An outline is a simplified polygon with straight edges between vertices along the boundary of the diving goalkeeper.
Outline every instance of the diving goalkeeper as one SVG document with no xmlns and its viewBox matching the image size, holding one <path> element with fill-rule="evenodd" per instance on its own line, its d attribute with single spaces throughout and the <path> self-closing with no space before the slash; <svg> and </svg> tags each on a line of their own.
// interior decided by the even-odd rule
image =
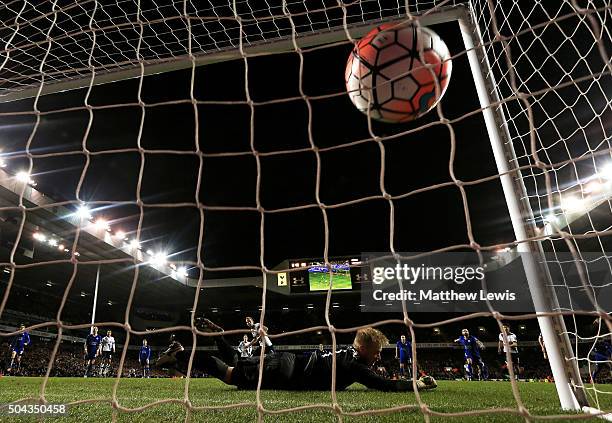
<svg viewBox="0 0 612 423">
<path fill-rule="evenodd" d="M 369 388 L 384 391 L 413 391 L 412 381 L 387 379 L 372 371 L 372 365 L 379 360 L 382 347 L 389 342 L 383 333 L 371 327 L 358 330 L 352 346 L 336 351 L 336 390 L 343 390 L 355 382 L 361 383 Z M 261 389 L 294 390 L 331 390 L 333 353 L 313 352 L 307 355 L 296 354 L 285 352 L 264 356 L 262 382 Z M 204 360 L 206 370 L 208 374 L 219 379 L 229 385 L 234 385 L 241 389 L 256 389 L 258 381 L 260 357 L 239 358 L 235 350 L 220 336 L 216 336 L 215 341 L 222 359 L 215 356 L 206 356 Z M 425 376 L 415 382 L 418 390 L 432 389 L 438 386 L 432 376 Z M 220 327 L 206 319 L 204 325 L 211 331 L 223 331 Z"/>
</svg>

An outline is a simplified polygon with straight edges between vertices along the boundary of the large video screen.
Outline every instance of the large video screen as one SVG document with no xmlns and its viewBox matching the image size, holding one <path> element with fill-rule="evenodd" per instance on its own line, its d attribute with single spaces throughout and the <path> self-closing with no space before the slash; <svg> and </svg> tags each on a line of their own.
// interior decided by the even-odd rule
<svg viewBox="0 0 612 423">
<path fill-rule="evenodd" d="M 309 291 L 321 291 L 329 289 L 330 281 L 330 272 L 324 263 L 309 263 L 308 271 Z M 350 271 L 350 266 L 348 261 L 344 261 L 340 262 L 331 262 L 332 281 L 332 290 L 348 290 L 352 289 L 352 285 Z"/>
</svg>

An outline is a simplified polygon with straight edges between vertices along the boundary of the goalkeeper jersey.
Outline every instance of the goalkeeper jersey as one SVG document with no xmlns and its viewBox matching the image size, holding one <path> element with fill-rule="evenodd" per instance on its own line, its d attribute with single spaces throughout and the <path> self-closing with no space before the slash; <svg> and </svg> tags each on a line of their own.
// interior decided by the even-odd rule
<svg viewBox="0 0 612 423">
<path fill-rule="evenodd" d="M 313 352 L 307 355 L 280 352 L 264 356 L 264 372 L 262 388 L 269 389 L 302 390 L 327 390 L 331 389 L 332 365 L 333 354 L 331 352 L 322 354 L 318 352 Z M 336 390 L 343 390 L 355 382 L 361 383 L 369 388 L 385 391 L 412 391 L 412 382 L 404 380 L 395 380 L 387 379 L 377 374 L 361 360 L 355 348 L 350 347 L 336 352 Z M 259 357 L 239 359 L 232 375 L 232 384 L 244 389 L 256 389 L 259 373 Z"/>
</svg>

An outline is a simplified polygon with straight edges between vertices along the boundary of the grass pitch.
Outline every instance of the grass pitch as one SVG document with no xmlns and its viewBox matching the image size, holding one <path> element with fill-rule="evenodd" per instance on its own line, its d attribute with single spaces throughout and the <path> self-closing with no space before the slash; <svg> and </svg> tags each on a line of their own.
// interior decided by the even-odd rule
<svg viewBox="0 0 612 423">
<path fill-rule="evenodd" d="M 311 291 L 325 291 L 329 289 L 330 281 L 330 276 L 328 272 L 309 272 L 309 286 Z M 349 290 L 352 288 L 352 284 L 349 272 L 334 272 L 332 281 L 334 290 Z"/>
<path fill-rule="evenodd" d="M 67 403 L 89 399 L 97 399 L 96 403 L 71 405 L 67 416 L 46 419 L 53 422 L 111 421 L 114 413 L 118 422 L 164 422 L 184 421 L 186 412 L 182 404 L 170 403 L 155 405 L 139 412 L 114 412 L 111 404 L 114 379 L 50 378 L 45 390 L 45 396 L 49 403 Z M 484 409 L 517 408 L 509 382 L 474 382 L 440 381 L 437 390 L 421 392 L 421 397 L 432 411 L 446 413 Z M 233 403 L 245 403 L 244 407 L 220 411 L 205 410 L 192 412 L 189 421 L 206 422 L 250 422 L 256 420 L 256 393 L 252 391 L 240 391 L 212 379 L 192 379 L 189 384 L 189 398 L 193 406 L 227 406 Z M 121 379 L 117 387 L 117 401 L 120 406 L 132 408 L 145 406 L 159 400 L 174 399 L 180 401 L 184 398 L 186 379 Z M 344 412 L 355 412 L 399 406 L 418 405 L 414 393 L 385 393 L 367 390 L 359 385 L 352 385 L 348 391 L 338 392 L 338 401 Z M 519 385 L 522 401 L 534 416 L 547 416 L 560 414 L 554 383 L 521 383 Z M 308 392 L 262 391 L 261 398 L 267 410 L 276 410 L 316 403 L 331 405 L 330 392 Z M 5 377 L 0 379 L 0 403 L 4 404 L 27 397 L 38 397 L 43 378 L 21 378 Z M 267 415 L 264 420 L 274 422 L 328 422 L 337 421 L 330 409 L 312 409 L 307 411 L 276 415 Z M 402 422 L 423 421 L 423 415 L 417 407 L 400 412 L 371 416 L 346 416 L 344 420 L 350 422 Z M 490 412 L 483 415 L 457 418 L 451 420 L 464 422 L 518 422 L 526 421 L 516 414 Z M 41 421 L 32 416 L 8 416 L 5 410 L 0 413 L 0 421 Z M 599 395 L 600 405 L 604 410 L 612 410 L 612 393 Z M 450 417 L 434 416 L 430 419 L 434 422 L 449 421 Z M 612 386 L 602 384 L 598 389 L 612 391 Z"/>
</svg>

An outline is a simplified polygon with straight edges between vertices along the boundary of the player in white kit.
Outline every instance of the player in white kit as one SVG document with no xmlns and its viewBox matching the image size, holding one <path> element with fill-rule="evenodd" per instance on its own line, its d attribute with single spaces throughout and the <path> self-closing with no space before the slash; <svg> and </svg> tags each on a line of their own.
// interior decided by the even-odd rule
<svg viewBox="0 0 612 423">
<path fill-rule="evenodd" d="M 112 334 L 111 330 L 108 330 L 105 337 L 103 337 L 101 342 L 102 358 L 99 373 L 101 377 L 107 377 L 110 370 L 112 361 L 112 357 L 115 352 L 115 340 Z"/>
<path fill-rule="evenodd" d="M 255 323 L 252 317 L 245 317 L 245 323 L 249 328 L 254 339 L 251 341 L 251 345 L 257 343 L 258 341 L 261 348 L 265 348 L 265 353 L 275 353 L 274 348 L 272 343 L 268 336 L 266 335 L 261 336 L 260 331 L 260 323 Z M 267 327 L 264 326 L 263 329 L 265 334 L 267 334 Z"/>
</svg>

